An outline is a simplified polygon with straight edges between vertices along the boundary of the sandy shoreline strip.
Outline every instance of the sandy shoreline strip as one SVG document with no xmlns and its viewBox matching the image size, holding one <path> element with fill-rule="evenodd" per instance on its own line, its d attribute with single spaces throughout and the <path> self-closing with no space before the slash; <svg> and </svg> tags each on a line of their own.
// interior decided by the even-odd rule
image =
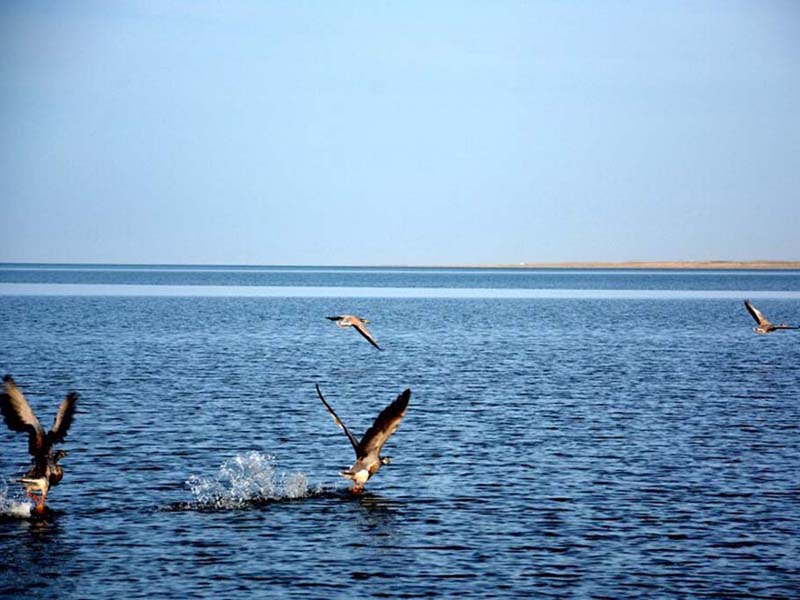
<svg viewBox="0 0 800 600">
<path fill-rule="evenodd" d="M 800 270 L 800 261 L 778 260 L 730 261 L 724 260 L 706 260 L 702 261 L 572 261 L 558 262 L 533 262 L 482 264 L 396 264 L 374 265 L 349 265 L 355 268 L 391 268 L 494 269 L 552 269 L 601 270 L 605 269 L 658 270 Z"/>
<path fill-rule="evenodd" d="M 800 261 L 770 261 L 766 260 L 748 261 L 721 261 L 639 261 L 603 262 L 530 262 L 502 265 L 484 265 L 488 268 L 501 268 L 572 269 L 687 269 L 762 270 L 800 270 Z"/>
<path fill-rule="evenodd" d="M 431 269 L 628 269 L 720 270 L 800 270 L 800 260 L 764 260 L 742 261 L 718 260 L 678 261 L 603 261 L 528 262 L 487 264 L 377 264 L 302 265 L 286 264 L 262 265 L 258 264 L 188 263 L 28 263 L 0 262 L 0 270 L 9 269 L 78 269 L 141 269 L 161 268 L 170 269 L 218 269 L 300 268 L 349 269 L 418 268 Z"/>
</svg>

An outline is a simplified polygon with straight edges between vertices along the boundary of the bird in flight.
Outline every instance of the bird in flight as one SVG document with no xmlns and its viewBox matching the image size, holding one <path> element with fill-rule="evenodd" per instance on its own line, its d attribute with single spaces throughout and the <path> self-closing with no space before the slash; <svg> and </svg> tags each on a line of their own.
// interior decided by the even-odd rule
<svg viewBox="0 0 800 600">
<path fill-rule="evenodd" d="M 390 456 L 380 456 L 381 449 L 388 439 L 396 430 L 405 414 L 411 394 L 410 388 L 404 391 L 378 415 L 371 427 L 365 432 L 360 441 L 355 438 L 324 398 L 318 384 L 316 388 L 317 394 L 334 421 L 345 433 L 354 449 L 356 456 L 356 460 L 348 470 L 340 472 L 340 475 L 353 481 L 352 492 L 357 493 L 362 491 L 366 482 L 379 470 L 381 466 L 390 464 L 391 460 Z"/>
<path fill-rule="evenodd" d="M 326 318 L 335 322 L 341 328 L 354 327 L 357 332 L 361 335 L 372 345 L 378 350 L 382 350 L 378 345 L 366 327 L 366 325 L 370 321 L 354 315 L 339 315 L 341 316 L 326 317 Z"/>
<path fill-rule="evenodd" d="M 77 392 L 70 392 L 60 404 L 52 428 L 46 433 L 24 396 L 10 375 L 3 376 L 4 390 L 0 395 L 0 412 L 11 431 L 28 433 L 28 449 L 33 459 L 33 464 L 21 480 L 27 494 L 36 504 L 35 513 L 40 514 L 44 513 L 46 496 L 51 486 L 58 485 L 63 476 L 63 469 L 57 462 L 68 454 L 63 450 L 53 451 L 53 445 L 63 442 L 74 418 L 78 396 Z M 40 497 L 36 497 L 35 492 L 39 492 Z"/>
<path fill-rule="evenodd" d="M 773 324 L 765 318 L 763 314 L 759 310 L 755 308 L 749 300 L 744 300 L 744 306 L 756 322 L 758 326 L 754 328 L 755 333 L 766 334 L 776 330 L 787 329 L 800 329 L 798 326 L 791 326 L 783 323 L 779 324 Z"/>
</svg>

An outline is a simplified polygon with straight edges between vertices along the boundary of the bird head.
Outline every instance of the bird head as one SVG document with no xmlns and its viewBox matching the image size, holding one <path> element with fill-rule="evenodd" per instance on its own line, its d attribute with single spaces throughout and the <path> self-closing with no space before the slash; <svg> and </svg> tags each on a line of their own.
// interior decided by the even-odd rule
<svg viewBox="0 0 800 600">
<path fill-rule="evenodd" d="M 382 465 L 387 465 L 391 464 L 391 457 L 387 456 L 384 456 L 380 458 L 380 461 Z"/>
</svg>

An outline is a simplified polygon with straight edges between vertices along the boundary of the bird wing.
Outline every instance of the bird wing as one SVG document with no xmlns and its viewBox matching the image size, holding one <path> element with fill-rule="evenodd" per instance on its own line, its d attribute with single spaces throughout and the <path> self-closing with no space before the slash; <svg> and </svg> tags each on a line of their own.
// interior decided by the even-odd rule
<svg viewBox="0 0 800 600">
<path fill-rule="evenodd" d="M 343 422 L 326 401 L 321 392 L 319 385 L 315 383 L 316 390 L 319 397 L 325 407 L 332 417 L 334 421 L 344 432 L 350 441 L 358 457 L 361 451 L 361 450 L 357 440 L 347 428 Z"/>
<path fill-rule="evenodd" d="M 334 321 L 338 321 L 342 320 L 343 317 L 341 316 L 336 316 L 332 317 L 326 317 L 326 319 Z"/>
<path fill-rule="evenodd" d="M 361 335 L 372 345 L 378 350 L 382 350 L 378 345 L 364 324 L 356 321 L 353 325 L 356 330 Z"/>
<path fill-rule="evenodd" d="M 79 395 L 75 392 L 70 392 L 61 403 L 55 418 L 52 428 L 47 433 L 45 439 L 45 444 L 48 449 L 55 444 L 63 441 L 72 423 L 76 409 L 76 405 Z"/>
<path fill-rule="evenodd" d="M 406 389 L 390 404 L 378 415 L 373 424 L 364 434 L 361 440 L 360 445 L 363 450 L 363 454 L 359 458 L 372 454 L 372 453 L 379 454 L 382 447 L 388 439 L 396 430 L 405 414 L 410 399 L 411 389 Z"/>
<path fill-rule="evenodd" d="M 755 321 L 761 326 L 767 326 L 771 323 L 764 317 L 762 313 L 751 304 L 749 300 L 745 300 L 744 304 L 746 308 Z"/>
<path fill-rule="evenodd" d="M 27 432 L 29 436 L 29 453 L 34 457 L 40 454 L 44 443 L 44 432 L 36 416 L 22 393 L 19 389 L 11 376 L 7 375 L 3 378 L 5 391 L 0 394 L 0 410 L 9 429 L 18 432 Z"/>
</svg>

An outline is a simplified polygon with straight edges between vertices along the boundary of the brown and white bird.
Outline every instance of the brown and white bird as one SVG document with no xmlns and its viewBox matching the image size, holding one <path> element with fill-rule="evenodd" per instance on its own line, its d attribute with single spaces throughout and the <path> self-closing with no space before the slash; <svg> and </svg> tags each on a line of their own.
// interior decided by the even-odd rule
<svg viewBox="0 0 800 600">
<path fill-rule="evenodd" d="M 355 438 L 324 398 L 318 384 L 316 386 L 317 394 L 337 425 L 342 429 L 347 436 L 356 453 L 356 460 L 348 470 L 340 472 L 340 475 L 353 481 L 353 492 L 358 493 L 362 491 L 367 480 L 377 472 L 381 466 L 390 464 L 391 460 L 390 456 L 380 456 L 381 449 L 388 439 L 396 430 L 405 414 L 409 401 L 411 392 L 408 388 L 400 394 L 394 401 L 381 411 L 371 427 L 365 432 L 360 441 Z"/>
<path fill-rule="evenodd" d="M 352 327 L 372 345 L 378 350 L 382 350 L 378 345 L 368 330 L 365 324 L 369 323 L 369 319 L 364 319 L 354 315 L 339 315 L 341 316 L 325 317 L 328 319 L 336 322 L 339 327 L 342 328 Z"/>
<path fill-rule="evenodd" d="M 768 321 L 760 311 L 754 307 L 749 300 L 744 300 L 744 306 L 756 322 L 758 326 L 754 328 L 754 332 L 761 334 L 766 334 L 777 330 L 796 329 L 800 329 L 798 326 L 791 326 L 783 323 L 775 325 Z"/>
<path fill-rule="evenodd" d="M 78 396 L 77 392 L 70 392 L 59 406 L 52 428 L 46 434 L 24 396 L 10 375 L 3 376 L 4 390 L 0 395 L 0 410 L 9 429 L 16 432 L 28 432 L 28 449 L 33 459 L 33 464 L 21 480 L 26 490 L 26 494 L 37 503 L 35 511 L 40 514 L 44 512 L 46 496 L 51 486 L 58 485 L 63 476 L 63 469 L 57 462 L 68 454 L 63 450 L 53 451 L 53 446 L 63 441 L 72 423 L 75 413 Z M 40 498 L 36 497 L 35 492 L 39 492 Z"/>
</svg>

